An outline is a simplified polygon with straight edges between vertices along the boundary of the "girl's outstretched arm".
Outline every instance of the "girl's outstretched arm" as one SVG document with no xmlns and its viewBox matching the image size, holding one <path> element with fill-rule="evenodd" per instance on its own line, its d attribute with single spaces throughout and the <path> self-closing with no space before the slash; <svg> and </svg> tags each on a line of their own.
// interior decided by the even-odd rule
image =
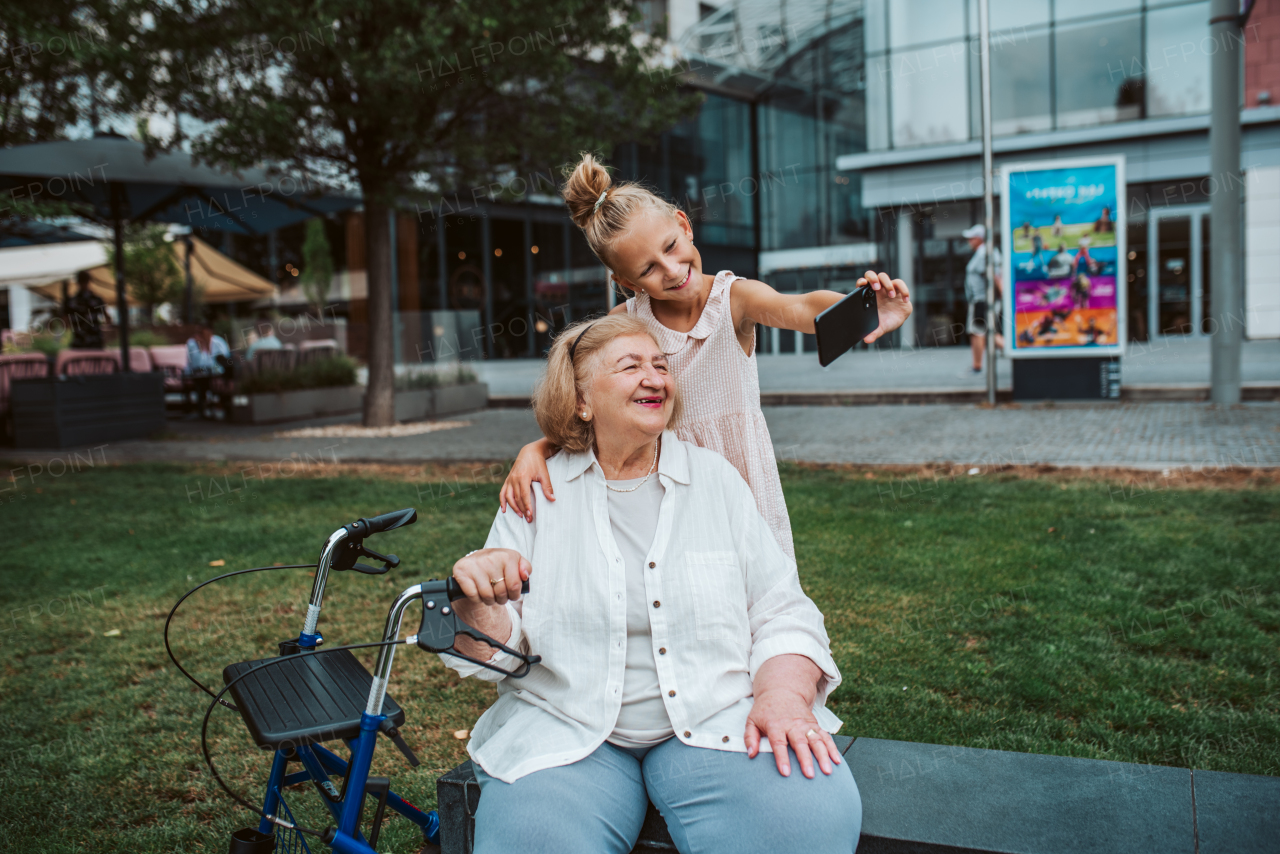
<svg viewBox="0 0 1280 854">
<path fill-rule="evenodd" d="M 750 340 L 752 327 L 756 324 L 814 334 L 814 317 L 846 296 L 833 291 L 821 290 L 803 294 L 781 294 L 761 281 L 742 279 L 734 282 L 731 294 L 731 306 L 740 339 Z M 858 288 L 868 284 L 877 292 L 877 305 L 880 323 L 878 328 L 864 338 L 864 342 L 870 343 L 901 326 L 912 310 L 908 288 L 901 279 L 891 279 L 887 273 L 869 271 L 857 281 Z"/>
<path fill-rule="evenodd" d="M 528 521 L 533 521 L 533 511 L 532 484 L 539 481 L 542 485 L 544 495 L 548 501 L 556 501 L 546 462 L 559 449 L 544 437 L 522 448 L 500 491 L 500 511 L 505 513 L 508 505 Z"/>
</svg>

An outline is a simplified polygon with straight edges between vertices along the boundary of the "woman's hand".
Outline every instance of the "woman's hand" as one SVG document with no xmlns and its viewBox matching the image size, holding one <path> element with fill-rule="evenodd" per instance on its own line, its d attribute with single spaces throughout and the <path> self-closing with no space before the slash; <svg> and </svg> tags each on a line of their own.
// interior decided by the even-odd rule
<svg viewBox="0 0 1280 854">
<path fill-rule="evenodd" d="M 466 556 L 455 563 L 452 574 L 466 597 L 453 603 L 456 613 L 462 621 L 501 642 L 506 644 L 511 634 L 511 623 L 505 607 L 506 602 L 519 599 L 522 582 L 528 580 L 531 573 L 531 564 L 519 553 L 510 549 L 483 549 Z M 459 635 L 455 641 L 457 650 L 484 662 L 493 656 L 495 650 L 484 643 Z"/>
<path fill-rule="evenodd" d="M 528 521 L 532 523 L 534 516 L 534 505 L 532 491 L 532 483 L 537 482 L 542 484 L 544 496 L 550 501 L 554 502 L 555 498 L 546 461 L 550 451 L 554 452 L 554 447 L 544 438 L 523 447 L 518 456 L 500 491 L 500 510 L 505 514 L 508 504 Z"/>
<path fill-rule="evenodd" d="M 900 327 L 905 320 L 912 312 L 909 290 L 902 279 L 891 279 L 887 273 L 881 272 L 867 271 L 865 277 L 859 279 L 857 283 L 858 288 L 868 285 L 876 292 L 879 327 L 863 339 L 865 343 L 872 343 L 880 337 Z"/>
<path fill-rule="evenodd" d="M 759 755 L 760 738 L 763 733 L 771 745 L 779 772 L 783 776 L 790 776 L 788 745 L 795 751 L 805 778 L 814 778 L 813 761 L 815 757 L 824 774 L 832 774 L 832 764 L 842 764 L 839 752 L 830 734 L 822 730 L 812 712 L 818 681 L 825 678 L 820 668 L 804 655 L 781 655 L 767 660 L 760 668 L 753 683 L 754 689 L 753 708 L 746 721 L 745 736 L 749 759 Z"/>
</svg>

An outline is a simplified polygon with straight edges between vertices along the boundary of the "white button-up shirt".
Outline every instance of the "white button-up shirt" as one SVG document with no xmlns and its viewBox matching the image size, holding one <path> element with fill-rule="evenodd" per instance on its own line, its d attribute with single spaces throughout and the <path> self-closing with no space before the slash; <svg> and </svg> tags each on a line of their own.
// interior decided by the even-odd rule
<svg viewBox="0 0 1280 854">
<path fill-rule="evenodd" d="M 826 697 L 842 680 L 830 652 L 822 615 L 801 589 L 795 563 L 780 549 L 741 475 L 722 456 L 664 433 L 658 475 L 665 489 L 655 536 L 644 564 L 646 595 L 661 694 L 677 738 L 692 746 L 745 753 L 744 727 L 753 702 L 752 680 L 765 660 L 784 654 L 804 654 L 824 671 L 813 708 L 818 723 L 832 733 L 842 724 L 825 706 Z M 547 462 L 558 500 L 549 503 L 536 491 L 534 523 L 513 512 L 497 514 L 485 547 L 514 549 L 531 562 L 530 592 L 505 606 L 513 627 L 508 645 L 543 658 L 523 679 L 510 678 L 445 654 L 441 660 L 461 674 L 497 682 L 498 699 L 475 723 L 467 752 L 489 775 L 509 783 L 537 770 L 574 763 L 597 749 L 612 732 L 621 706 L 627 639 L 626 582 L 623 559 L 609 524 L 605 477 L 593 453 L 559 453 Z M 489 663 L 515 670 L 519 660 L 499 651 Z M 760 750 L 772 751 L 764 738 Z"/>
</svg>

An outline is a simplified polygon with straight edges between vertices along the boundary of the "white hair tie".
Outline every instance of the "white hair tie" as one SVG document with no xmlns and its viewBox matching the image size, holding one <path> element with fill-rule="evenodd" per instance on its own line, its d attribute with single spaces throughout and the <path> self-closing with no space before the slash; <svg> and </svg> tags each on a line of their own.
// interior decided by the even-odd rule
<svg viewBox="0 0 1280 854">
<path fill-rule="evenodd" d="M 600 206 L 603 204 L 606 199 L 607 194 L 608 190 L 602 191 L 602 192 L 595 203 L 593 210 L 593 213 L 599 210 Z"/>
</svg>

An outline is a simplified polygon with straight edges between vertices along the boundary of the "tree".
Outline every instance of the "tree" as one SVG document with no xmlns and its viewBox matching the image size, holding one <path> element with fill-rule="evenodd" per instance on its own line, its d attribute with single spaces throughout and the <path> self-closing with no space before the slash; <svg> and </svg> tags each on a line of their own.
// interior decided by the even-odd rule
<svg viewBox="0 0 1280 854">
<path fill-rule="evenodd" d="M 164 226 L 130 226 L 126 235 L 125 247 L 125 268 L 129 273 L 127 286 L 131 297 L 141 303 L 146 322 L 153 323 L 155 307 L 162 304 L 176 302 L 183 297 L 184 278 L 170 242 L 165 239 L 167 230 Z M 114 247 L 109 252 L 108 265 L 114 267 Z"/>
<path fill-rule="evenodd" d="M 696 100 L 649 71 L 662 46 L 633 29 L 640 15 L 624 0 L 373 0 L 173 0 L 155 11 L 157 48 L 169 61 L 169 73 L 157 96 L 210 124 L 210 133 L 195 141 L 195 149 L 208 159 L 234 167 L 274 162 L 358 186 L 364 197 L 369 281 L 369 383 L 364 420 L 368 426 L 394 423 L 389 215 L 415 191 L 434 195 L 457 192 L 474 205 L 503 174 L 528 174 L 565 162 L 582 150 L 608 150 L 619 141 L 654 135 L 690 111 Z"/>
<path fill-rule="evenodd" d="M 315 309 L 317 317 L 322 315 L 327 295 L 331 285 L 333 273 L 333 264 L 331 248 L 327 238 L 324 221 L 318 217 L 307 222 L 305 239 L 302 251 L 303 257 L 303 267 L 299 279 L 299 283 L 309 303 Z"/>
</svg>

